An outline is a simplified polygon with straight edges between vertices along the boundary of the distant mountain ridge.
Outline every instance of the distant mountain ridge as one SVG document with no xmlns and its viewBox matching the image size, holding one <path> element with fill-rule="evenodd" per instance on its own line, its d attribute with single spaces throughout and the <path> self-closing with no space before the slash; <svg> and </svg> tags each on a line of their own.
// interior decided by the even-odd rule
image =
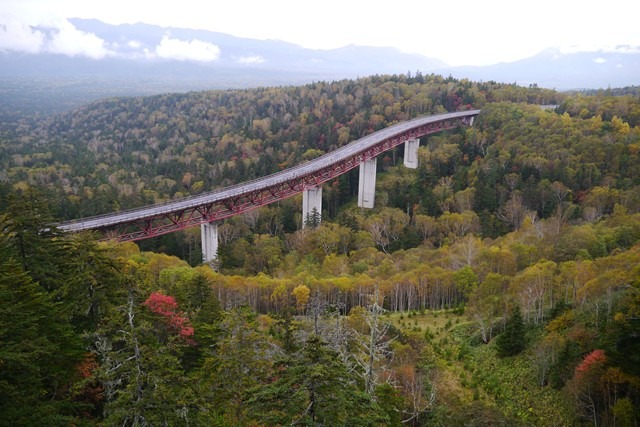
<svg viewBox="0 0 640 427">
<path fill-rule="evenodd" d="M 54 73 L 99 73 L 102 68 L 104 74 L 114 72 L 120 75 L 133 74 L 152 68 L 154 75 L 172 75 L 188 72 L 198 77 L 214 70 L 235 70 L 239 74 L 253 70 L 266 70 L 283 72 L 294 72 L 311 80 L 319 77 L 332 78 L 350 78 L 364 75 L 405 73 L 410 70 L 430 70 L 445 66 L 444 62 L 419 55 L 406 54 L 394 48 L 381 48 L 352 46 L 331 50 L 312 50 L 284 41 L 247 39 L 210 31 L 162 27 L 140 23 L 134 24 L 110 25 L 97 20 L 69 19 L 77 30 L 94 35 L 104 41 L 109 54 L 101 59 L 93 59 L 55 55 L 59 60 L 51 64 L 51 57 L 10 53 L 1 54 L 2 76 L 33 74 L 42 76 L 47 69 Z"/>
<path fill-rule="evenodd" d="M 6 50 L 0 52 L 0 96 L 4 97 L 8 108 L 21 108 L 21 97 L 45 95 L 50 99 L 62 95 L 60 110 L 108 96 L 130 96 L 209 89 L 243 88 L 265 86 L 298 85 L 320 80 L 329 81 L 384 74 L 432 73 L 478 81 L 493 81 L 560 89 L 594 89 L 640 85 L 640 48 L 628 46 L 616 52 L 595 52 L 563 53 L 552 48 L 525 60 L 486 66 L 451 67 L 437 59 L 402 52 L 394 48 L 369 47 L 352 45 L 330 50 L 313 50 L 283 41 L 247 39 L 212 31 L 160 27 L 143 23 L 112 25 L 96 20 L 70 19 L 71 28 L 86 39 L 83 52 L 30 54 Z M 37 28 L 52 41 L 60 29 Z M 65 91 L 69 87 L 73 89 L 71 100 Z M 55 109 L 57 100 L 46 104 Z M 30 106 L 39 104 L 30 99 Z"/>
<path fill-rule="evenodd" d="M 448 72 L 457 77 L 466 77 L 472 80 L 493 80 L 501 82 L 513 82 L 525 86 L 536 84 L 541 87 L 553 88 L 561 90 L 578 89 L 605 89 L 609 87 L 616 87 L 635 86 L 640 84 L 640 49 L 631 47 L 620 47 L 620 51 L 612 52 L 603 51 L 564 53 L 554 48 L 547 49 L 532 57 L 509 63 L 502 63 L 480 67 L 474 67 L 470 66 L 440 69 L 444 73 Z M 630 52 L 623 53 L 626 49 Z"/>
</svg>

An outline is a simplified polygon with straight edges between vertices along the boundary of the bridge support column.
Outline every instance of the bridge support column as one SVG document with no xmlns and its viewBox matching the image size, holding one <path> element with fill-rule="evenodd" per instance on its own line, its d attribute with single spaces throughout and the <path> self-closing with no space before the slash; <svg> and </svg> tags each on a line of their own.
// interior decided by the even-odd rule
<svg viewBox="0 0 640 427">
<path fill-rule="evenodd" d="M 404 166 L 408 168 L 416 169 L 418 166 L 418 151 L 420 140 L 417 138 L 407 140 L 404 144 Z"/>
<path fill-rule="evenodd" d="M 303 229 L 309 221 L 317 221 L 318 223 L 321 221 L 322 203 L 322 185 L 317 187 L 312 187 L 308 188 L 303 191 L 303 200 L 302 223 Z M 315 208 L 316 213 L 313 212 Z"/>
<path fill-rule="evenodd" d="M 359 207 L 370 208 L 374 208 L 375 194 L 376 174 L 377 158 L 373 158 L 360 164 L 359 175 L 359 181 L 358 204 Z"/>
<path fill-rule="evenodd" d="M 205 223 L 201 224 L 201 238 L 202 250 L 203 262 L 206 263 L 217 260 L 218 244 L 218 232 L 217 223 L 212 222 L 210 223 Z"/>
</svg>

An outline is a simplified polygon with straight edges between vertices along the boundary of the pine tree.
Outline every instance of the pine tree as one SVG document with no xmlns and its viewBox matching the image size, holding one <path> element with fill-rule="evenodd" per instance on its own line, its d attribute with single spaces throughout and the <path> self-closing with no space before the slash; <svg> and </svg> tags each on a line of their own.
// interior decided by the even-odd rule
<svg viewBox="0 0 640 427">
<path fill-rule="evenodd" d="M 305 228 L 316 228 L 320 225 L 321 221 L 321 216 L 319 211 L 315 208 L 316 207 L 312 208 L 311 212 L 307 214 L 307 216 L 305 219 Z"/>
<path fill-rule="evenodd" d="M 27 272 L 34 282 L 39 283 L 44 290 L 51 292 L 56 291 L 67 281 L 61 266 L 69 258 L 64 250 L 65 242 L 60 231 L 51 225 L 54 221 L 49 209 L 51 205 L 44 194 L 34 189 L 27 190 L 12 194 L 8 198 L 5 213 L 0 219 L 0 229 L 7 238 L 7 247 L 12 257 L 22 265 L 23 270 Z"/>
<path fill-rule="evenodd" d="M 219 414 L 235 425 L 245 425 L 247 414 L 254 410 L 243 401 L 248 389 L 258 386 L 266 377 L 270 373 L 272 353 L 277 350 L 267 338 L 257 330 L 257 326 L 253 320 L 253 314 L 241 309 L 226 312 L 219 326 L 221 335 L 218 341 L 211 347 L 209 356 L 205 358 L 202 368 L 199 373 L 205 396 L 212 411 Z"/>
<path fill-rule="evenodd" d="M 496 338 L 496 343 L 498 355 L 502 357 L 513 356 L 518 354 L 525 349 L 526 343 L 524 323 L 519 306 L 517 306 L 505 324 L 505 329 L 503 333 Z"/>
<path fill-rule="evenodd" d="M 311 335 L 300 352 L 276 364 L 274 380 L 252 390 L 248 403 L 252 409 L 252 416 L 256 421 L 269 425 L 383 425 L 389 421 L 384 412 L 367 393 L 362 390 L 355 374 L 349 371 L 334 351 L 319 336 Z"/>
<path fill-rule="evenodd" d="M 81 340 L 74 333 L 65 315 L 47 293 L 22 270 L 19 263 L 2 257 L 4 251 L 0 248 L 0 312 L 0 415 L 0 426 L 29 425 L 74 425 L 77 421 L 71 412 L 79 409 L 67 392 L 76 375 L 76 368 L 82 359 L 84 353 Z"/>
</svg>

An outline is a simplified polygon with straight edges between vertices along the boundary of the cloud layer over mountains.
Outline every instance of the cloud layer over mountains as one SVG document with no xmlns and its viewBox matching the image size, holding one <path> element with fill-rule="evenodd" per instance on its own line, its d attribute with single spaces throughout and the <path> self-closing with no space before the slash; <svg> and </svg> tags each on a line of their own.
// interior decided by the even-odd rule
<svg viewBox="0 0 640 427">
<path fill-rule="evenodd" d="M 149 47 L 139 40 L 131 39 L 115 43 L 106 41 L 95 34 L 77 29 L 75 25 L 66 19 L 60 19 L 37 27 L 26 25 L 18 20 L 9 20 L 5 23 L 0 25 L 0 51 L 9 51 L 33 54 L 62 54 L 72 57 L 81 56 L 93 59 L 102 59 L 107 57 L 159 59 L 184 60 L 203 62 L 209 62 L 216 61 L 220 56 L 220 48 L 212 43 L 196 39 L 185 40 L 173 37 L 166 33 L 157 45 Z"/>
<path fill-rule="evenodd" d="M 330 50 L 307 49 L 295 44 L 281 41 L 243 38 L 217 32 L 150 25 L 141 23 L 112 25 L 93 19 L 60 19 L 40 20 L 38 25 L 25 25 L 19 20 L 0 16 L 0 76 L 11 77 L 40 76 L 89 77 L 112 78 L 116 76 L 147 80 L 152 75 L 174 80 L 206 80 L 227 87 L 284 84 L 306 81 L 339 79 L 378 74 L 403 74 L 409 72 L 435 73 L 474 80 L 491 80 L 562 89 L 619 87 L 639 84 L 640 50 L 636 45 L 619 45 L 587 52 L 572 48 L 551 48 L 523 60 L 484 66 L 449 67 L 441 61 L 421 55 L 404 53 L 394 48 L 369 47 L 352 45 Z"/>
</svg>

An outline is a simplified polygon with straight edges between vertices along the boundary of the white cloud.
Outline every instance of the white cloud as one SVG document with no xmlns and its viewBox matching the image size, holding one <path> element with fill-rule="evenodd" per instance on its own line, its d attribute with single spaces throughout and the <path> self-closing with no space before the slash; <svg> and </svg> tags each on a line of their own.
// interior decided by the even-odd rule
<svg viewBox="0 0 640 427">
<path fill-rule="evenodd" d="M 636 53 L 640 53 L 640 46 L 620 45 L 613 47 L 612 51 L 619 53 L 630 53 L 628 54 Z"/>
<path fill-rule="evenodd" d="M 67 19 L 52 19 L 35 26 L 24 21 L 3 15 L 0 19 L 0 51 L 13 51 L 33 54 L 44 53 L 63 54 L 69 56 L 84 56 L 95 59 L 100 59 L 112 54 L 106 46 L 106 42 L 94 34 L 77 30 Z"/>
<path fill-rule="evenodd" d="M 13 51 L 31 53 L 35 54 L 41 51 L 45 36 L 42 32 L 34 29 L 28 25 L 15 20 L 9 20 L 0 24 L 0 51 L 4 51 L 9 50 Z"/>
<path fill-rule="evenodd" d="M 127 43 L 127 47 L 131 48 L 132 49 L 139 49 L 142 47 L 142 43 L 136 40 L 132 40 Z"/>
<path fill-rule="evenodd" d="M 68 56 L 85 56 L 94 59 L 100 59 L 113 54 L 107 49 L 105 41 L 94 34 L 77 30 L 67 19 L 58 22 L 57 27 L 53 30 L 51 38 L 45 44 L 45 51 L 49 53 L 60 54 L 64 54 Z"/>
<path fill-rule="evenodd" d="M 236 59 L 236 62 L 240 64 L 247 65 L 258 64 L 263 63 L 267 60 L 261 56 L 259 55 L 255 55 L 253 56 L 241 57 Z"/>
<path fill-rule="evenodd" d="M 484 65 L 505 61 L 513 61 L 534 55 L 550 47 L 560 45 L 573 46 L 571 52 L 597 51 L 600 44 L 616 47 L 615 52 L 638 51 L 640 40 L 637 18 L 640 14 L 640 2 L 627 0 L 609 0 L 605 7 L 595 7 L 592 3 L 575 0 L 539 0 L 527 10 L 527 19 L 532 22 L 545 22 L 546 31 L 524 31 L 521 8 L 513 8 L 510 0 L 459 0 L 453 9 L 450 2 L 426 2 L 422 0 L 406 0 L 402 6 L 415 17 L 453 17 L 449 19 L 431 19 L 428 26 L 407 24 L 398 32 L 391 22 L 398 17 L 385 8 L 373 7 L 363 8 L 360 1 L 346 2 L 342 0 L 325 0 L 320 8 L 314 8 L 314 17 L 310 21 L 308 8 L 301 8 L 297 0 L 277 0 L 271 3 L 260 0 L 226 1 L 194 0 L 169 1 L 165 0 L 119 0 L 99 1 L 77 0 L 0 0 L 0 24 L 4 23 L 1 16 L 10 14 L 24 24 L 19 34 L 14 34 L 7 40 L 6 28 L 0 28 L 0 49 L 6 49 L 6 45 L 21 46 L 23 51 L 38 49 L 40 35 L 28 28 L 48 27 L 46 21 L 54 17 L 96 18 L 111 24 L 118 24 L 142 22 L 169 27 L 210 30 L 248 38 L 285 40 L 308 48 L 331 49 L 353 44 L 376 46 L 393 46 L 409 53 L 417 53 L 438 58 L 452 65 Z M 142 46 L 149 48 L 151 56 L 158 57 L 154 47 Z M 187 9 L 198 13 L 183 13 Z M 327 22 L 332 30 L 327 32 Z"/>
<path fill-rule="evenodd" d="M 583 45 L 565 45 L 557 48 L 560 52 L 564 54 L 588 52 L 618 53 L 623 54 L 640 53 L 640 46 L 626 45 L 617 45 L 595 44 L 585 44 Z"/>
<path fill-rule="evenodd" d="M 602 64 L 606 62 L 607 62 L 607 60 L 603 58 L 599 57 L 600 58 L 597 58 L 593 60 L 595 63 Z"/>
<path fill-rule="evenodd" d="M 155 50 L 155 55 L 160 58 L 187 61 L 211 62 L 217 60 L 220 55 L 220 51 L 219 46 L 196 39 L 190 41 L 186 41 L 177 39 L 172 39 L 165 35 L 160 43 Z"/>
</svg>

